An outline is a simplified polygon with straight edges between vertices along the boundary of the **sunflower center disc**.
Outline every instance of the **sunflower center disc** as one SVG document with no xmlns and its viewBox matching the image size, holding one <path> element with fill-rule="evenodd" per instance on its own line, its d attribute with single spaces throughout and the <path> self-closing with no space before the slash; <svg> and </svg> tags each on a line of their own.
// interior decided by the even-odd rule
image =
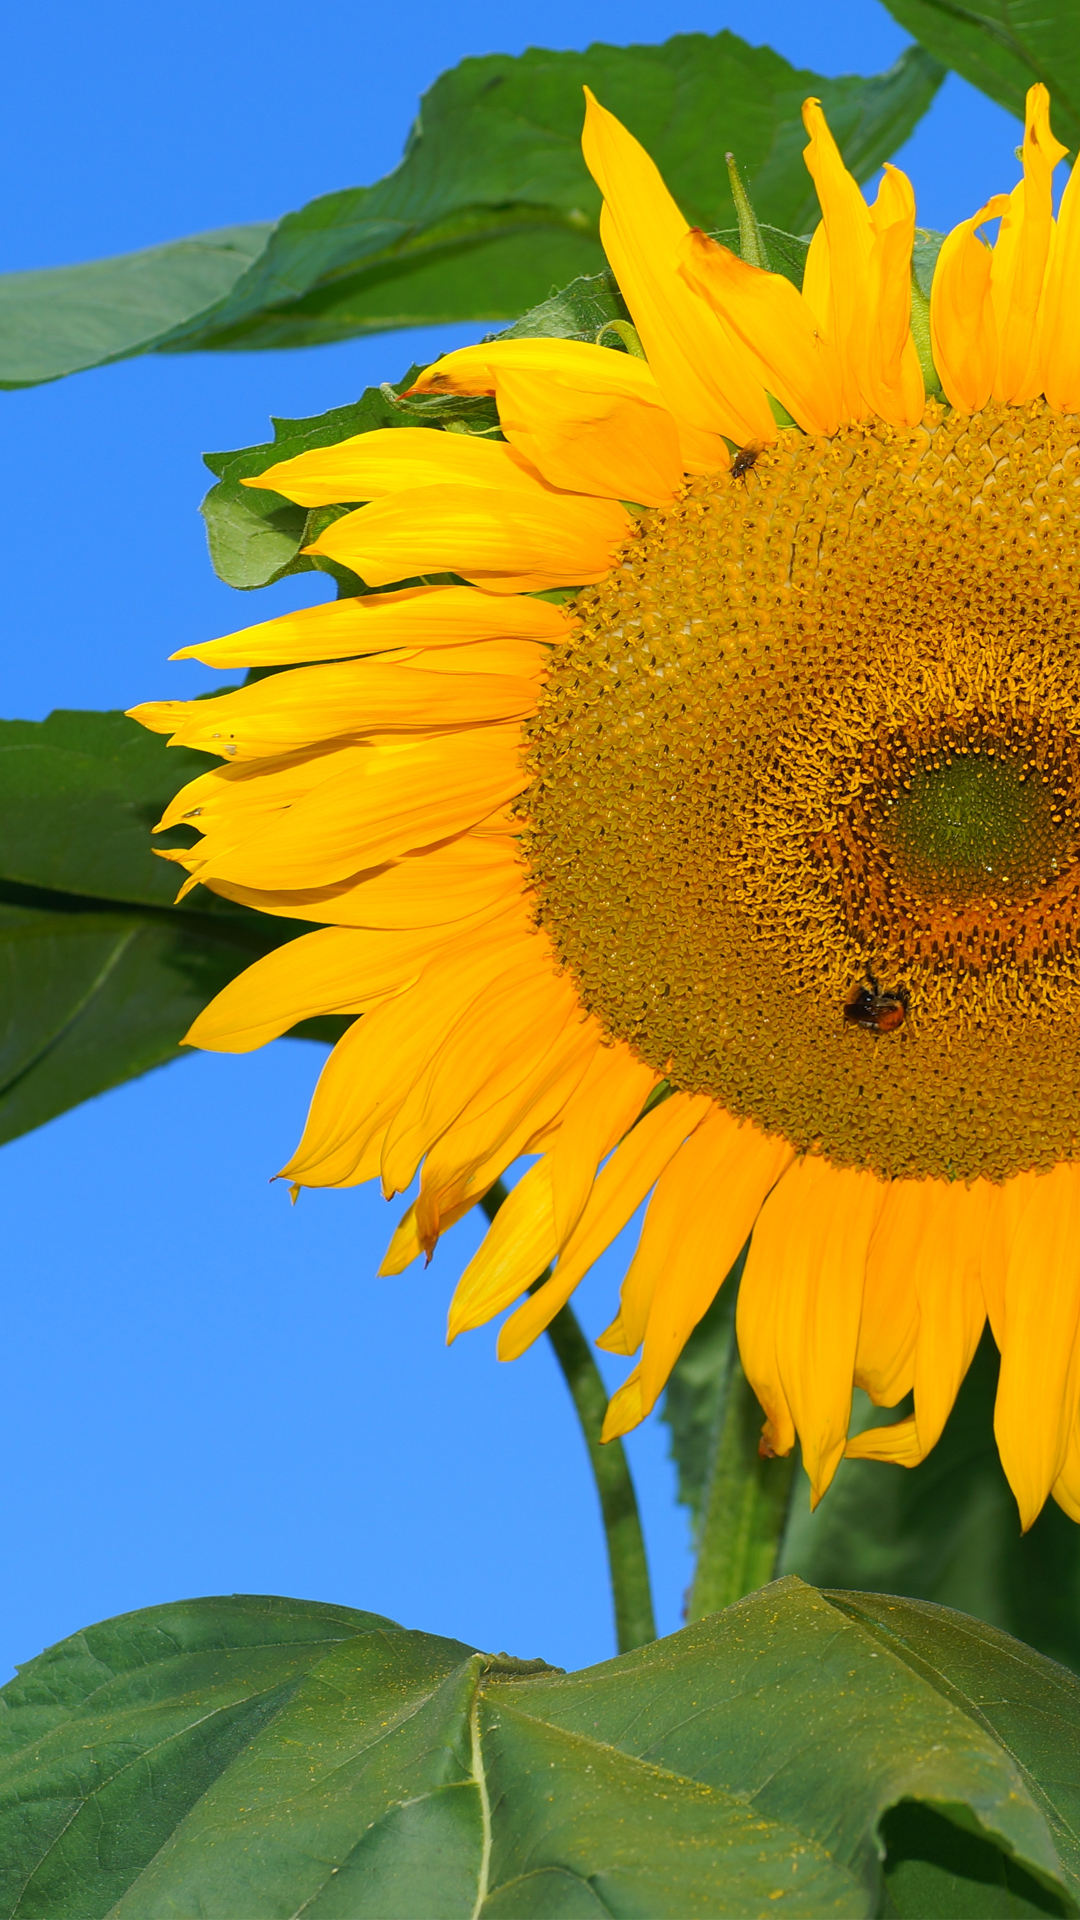
<svg viewBox="0 0 1080 1920">
<path fill-rule="evenodd" d="M 897 856 L 929 891 L 938 883 L 967 898 L 1051 877 L 1055 862 L 1057 836 L 1045 789 L 1011 759 L 971 750 L 966 745 L 956 756 L 917 766 L 892 810 Z"/>
<path fill-rule="evenodd" d="M 555 657 L 531 736 L 533 782 L 524 800 L 525 841 L 542 918 L 591 1011 L 677 1087 L 702 1092 L 806 1150 L 891 1175 L 999 1178 L 1080 1155 L 1080 466 L 1075 422 L 1034 406 L 959 417 L 931 407 L 920 430 L 850 427 L 829 440 L 786 431 L 743 481 L 724 474 L 693 479 L 673 508 L 647 512 L 617 568 L 576 602 L 581 627 Z M 844 1020 L 845 1006 L 869 979 L 908 998 L 907 1018 L 886 1034 Z"/>
</svg>

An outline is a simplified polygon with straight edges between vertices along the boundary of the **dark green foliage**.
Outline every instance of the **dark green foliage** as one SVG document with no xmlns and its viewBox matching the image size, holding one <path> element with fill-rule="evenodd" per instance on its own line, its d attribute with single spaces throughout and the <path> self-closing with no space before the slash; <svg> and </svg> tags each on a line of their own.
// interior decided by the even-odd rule
<svg viewBox="0 0 1080 1920">
<path fill-rule="evenodd" d="M 306 927 L 235 906 L 199 888 L 178 906 L 173 904 L 183 872 L 152 851 L 151 829 L 180 785 L 217 762 L 208 755 L 172 748 L 119 713 L 56 712 L 43 722 L 0 722 L 0 1141 L 10 1139 L 107 1088 L 176 1057 L 179 1041 L 199 1011 L 239 970 Z M 335 1038 L 341 1023 L 309 1023 L 310 1037 Z M 159 837 L 158 844 L 177 844 L 180 832 Z"/>
<path fill-rule="evenodd" d="M 787 1579 L 671 1638 L 574 1676 L 403 1628 L 377 1616 L 311 1603 L 239 1596 L 148 1609 L 90 1629 L 31 1661 L 0 1695 L 0 1915 L 33 1920 L 272 1920 L 300 1912 L 320 1920 L 403 1920 L 403 1916 L 656 1920 L 793 1913 L 814 1920 L 882 1914 L 1075 1912 L 1078 1681 L 1025 1648 L 942 1609 L 810 1589 Z"/>
<path fill-rule="evenodd" d="M 892 15 L 934 56 L 1023 120 L 1026 90 L 1038 80 L 1048 85 L 1052 98 L 1052 120 L 1055 133 L 1074 155 L 1080 143 L 1080 18 L 1074 0 L 962 0 L 884 0 Z M 1013 181 L 987 183 L 987 191 L 1007 189 Z"/>
<path fill-rule="evenodd" d="M 0 388 L 27 385 L 145 351 L 297 346 L 436 321 L 512 319 L 576 277 L 604 270 L 598 235 L 599 196 L 580 155 L 585 82 L 651 151 L 689 220 L 707 229 L 730 227 L 734 219 L 723 155 L 735 150 L 762 222 L 799 234 L 818 216 L 802 153 L 801 101 L 809 94 L 820 96 L 850 168 L 863 181 L 905 140 L 929 105 L 944 71 L 922 48 L 910 48 L 886 74 L 832 79 L 793 68 L 775 52 L 726 33 L 679 35 L 660 46 L 594 46 L 583 53 L 531 49 L 518 58 L 496 54 L 462 62 L 428 91 L 400 167 L 377 184 L 326 195 L 276 223 L 223 230 L 112 260 L 0 277 Z"/>
</svg>

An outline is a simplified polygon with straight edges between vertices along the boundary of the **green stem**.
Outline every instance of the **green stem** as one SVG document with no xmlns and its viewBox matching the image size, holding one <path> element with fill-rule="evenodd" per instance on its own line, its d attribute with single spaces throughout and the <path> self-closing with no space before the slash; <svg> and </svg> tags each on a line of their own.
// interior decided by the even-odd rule
<svg viewBox="0 0 1080 1920">
<path fill-rule="evenodd" d="M 738 223 L 741 259 L 747 263 L 764 270 L 770 270 L 771 264 L 760 226 L 743 182 L 739 174 L 733 154 L 729 152 L 726 156 L 727 170 Z"/>
<path fill-rule="evenodd" d="M 625 1652 L 657 1639 L 648 1566 L 636 1495 L 625 1451 L 619 1439 L 601 1445 L 600 1437 L 608 1398 L 600 1371 L 571 1306 L 563 1305 L 546 1330 L 575 1407 L 585 1441 L 600 1502 L 607 1547 L 618 1651 Z M 508 1192 L 500 1179 L 480 1202 L 489 1220 L 493 1220 Z M 533 1293 L 548 1276 L 544 1274 L 528 1290 Z"/>
<path fill-rule="evenodd" d="M 776 1577 L 793 1482 L 795 1458 L 762 1458 L 759 1452 L 762 1411 L 741 1367 L 735 1337 L 733 1314 L 726 1380 L 720 1398 L 714 1434 L 712 1463 L 703 1508 L 696 1565 L 686 1616 L 691 1623 L 720 1610 Z"/>
</svg>

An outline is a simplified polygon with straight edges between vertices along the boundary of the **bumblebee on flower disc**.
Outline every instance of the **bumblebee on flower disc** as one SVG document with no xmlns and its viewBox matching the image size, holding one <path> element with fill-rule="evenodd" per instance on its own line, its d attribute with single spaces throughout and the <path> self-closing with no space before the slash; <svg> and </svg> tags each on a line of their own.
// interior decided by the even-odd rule
<svg viewBox="0 0 1080 1920">
<path fill-rule="evenodd" d="M 909 996 L 901 985 L 890 991 L 882 991 L 873 973 L 867 968 L 866 979 L 867 985 L 859 987 L 846 1003 L 843 1012 L 844 1022 L 881 1035 L 896 1031 L 905 1023 L 909 1005 Z"/>
</svg>

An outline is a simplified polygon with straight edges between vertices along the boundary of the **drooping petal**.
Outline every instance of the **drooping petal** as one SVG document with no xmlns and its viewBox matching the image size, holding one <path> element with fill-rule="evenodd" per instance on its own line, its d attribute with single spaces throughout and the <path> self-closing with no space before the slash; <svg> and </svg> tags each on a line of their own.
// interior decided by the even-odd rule
<svg viewBox="0 0 1080 1920">
<path fill-rule="evenodd" d="M 615 501 L 519 489 L 501 493 L 494 487 L 432 485 L 392 495 L 337 520 L 305 551 L 325 555 L 356 572 L 371 587 L 434 572 L 454 572 L 494 593 L 515 594 L 596 582 L 610 570 L 616 550 L 632 528 L 631 516 Z"/>
<path fill-rule="evenodd" d="M 571 625 L 562 608 L 529 596 L 493 596 L 467 586 L 423 587 L 369 596 L 352 596 L 294 612 L 213 641 L 180 649 L 172 659 L 196 659 L 215 667 L 287 664 L 306 661 L 323 661 L 401 648 L 455 646 L 462 643 L 513 638 L 551 643 L 565 638 Z"/>
<path fill-rule="evenodd" d="M 578 1114 L 604 1135 L 614 1119 L 598 1109 L 586 1089 L 595 1085 L 599 1064 L 609 1052 L 597 1023 L 585 1020 L 566 1030 L 555 1047 L 533 1060 L 526 1051 L 514 1072 L 502 1073 L 472 1101 L 432 1148 L 424 1162 L 417 1211 L 418 1230 L 425 1252 L 430 1250 L 465 1198 L 482 1194 L 521 1154 L 545 1149 L 552 1186 L 552 1244 L 542 1266 L 553 1258 L 567 1236 L 559 1215 L 565 1204 L 565 1188 L 579 1182 L 587 1195 L 600 1153 L 589 1159 L 589 1142 L 578 1164 L 568 1170 L 565 1154 L 553 1160 L 552 1153 Z M 516 1291 L 526 1286 L 535 1274 L 526 1277 Z M 629 1125 L 635 1116 L 631 1111 L 624 1124 Z"/>
<path fill-rule="evenodd" d="M 540 1276 L 553 1259 L 554 1233 L 551 1170 L 545 1158 L 528 1169 L 502 1204 L 480 1248 L 460 1278 L 449 1309 L 447 1332 L 448 1345 L 465 1331 L 485 1323 Z"/>
<path fill-rule="evenodd" d="M 730 464 L 724 434 L 739 443 L 775 438 L 776 428 L 752 360 L 703 299 L 677 274 L 679 249 L 688 227 L 649 155 L 612 114 L 602 107 L 586 87 L 587 108 L 582 144 L 585 161 L 604 197 L 600 238 L 666 403 L 678 423 L 684 462 L 690 470 L 714 470 Z"/>
<path fill-rule="evenodd" d="M 918 1306 L 911 1278 L 916 1255 L 925 1235 L 930 1204 L 927 1181 L 899 1179 L 889 1183 L 877 1223 L 869 1245 L 854 1374 L 855 1383 L 878 1405 L 893 1406 L 912 1388 L 914 1370 L 914 1355 L 918 1332 Z"/>
<path fill-rule="evenodd" d="M 992 248 L 978 237 L 978 228 L 986 221 L 1000 216 L 1009 200 L 1002 194 L 988 201 L 971 219 L 955 227 L 942 244 L 935 267 L 930 300 L 931 341 L 934 365 L 950 404 L 970 413 L 981 409 L 990 398 L 998 361 L 998 333 L 991 290 Z"/>
<path fill-rule="evenodd" d="M 766 1441 L 777 1454 L 789 1451 L 797 1430 L 815 1504 L 829 1485 L 846 1445 L 868 1245 L 885 1197 L 886 1185 L 870 1172 L 836 1168 L 815 1156 L 796 1162 L 768 1196 L 753 1235 L 738 1301 L 737 1330 L 744 1368 L 767 1414 Z"/>
<path fill-rule="evenodd" d="M 680 248 L 679 265 L 683 277 L 723 319 L 755 361 L 759 380 L 805 430 L 833 434 L 841 421 L 841 378 L 836 349 L 823 337 L 812 312 L 795 287 L 782 275 L 757 269 L 697 229 L 688 229 Z"/>
<path fill-rule="evenodd" d="M 648 505 L 668 505 L 682 479 L 683 469 L 676 424 L 647 363 L 627 354 L 565 340 L 520 340 L 463 349 L 432 365 L 417 384 L 416 391 L 494 392 L 501 426 L 508 440 L 552 486 Z"/>
<path fill-rule="evenodd" d="M 576 1229 L 563 1250 L 551 1279 L 507 1320 L 500 1332 L 498 1350 L 500 1359 L 516 1359 L 542 1333 L 590 1267 L 623 1228 L 678 1148 L 704 1117 L 711 1104 L 707 1097 L 676 1094 L 657 1105 L 627 1135 L 599 1173 Z"/>
<path fill-rule="evenodd" d="M 629 1430 L 624 1418 L 634 1424 L 651 1410 L 694 1326 L 709 1307 L 749 1235 L 766 1196 L 796 1157 L 790 1144 L 714 1107 L 661 1175 L 647 1213 L 639 1247 L 624 1284 L 620 1315 L 620 1337 L 628 1347 L 644 1337 L 642 1360 L 630 1395 L 621 1390 L 614 1396 L 603 1428 L 606 1439 Z"/>
<path fill-rule="evenodd" d="M 1016 1498 L 1025 1531 L 1033 1523 L 1065 1465 L 1080 1409 L 1080 1165 L 1063 1163 L 1031 1182 L 1026 1200 L 1013 1229 L 1005 1274 L 999 1343 L 1002 1359 L 995 1413 L 995 1430 L 1002 1464 Z"/>
<path fill-rule="evenodd" d="M 986 1319 L 981 1281 L 983 1251 L 993 1190 L 989 1182 L 893 1181 L 873 1240 L 867 1274 L 867 1301 L 883 1269 L 890 1266 L 900 1288 L 904 1286 L 915 1313 L 916 1327 L 910 1364 L 894 1380 L 889 1405 L 911 1384 L 916 1399 L 912 1428 L 900 1436 L 894 1428 L 872 1428 L 850 1440 L 846 1450 L 850 1457 L 896 1459 L 909 1466 L 917 1465 L 937 1443 L 974 1354 Z M 910 1331 L 904 1323 L 905 1346 Z"/>
<path fill-rule="evenodd" d="M 353 1024 L 333 1049 L 319 1077 L 300 1144 L 281 1176 L 308 1186 L 349 1186 L 378 1176 L 386 1131 L 415 1083 L 442 1044 L 448 1026 L 518 960 L 535 936 L 524 911 L 517 909 L 482 928 L 448 941 L 445 950 L 424 972 L 414 988 L 395 997 Z"/>
<path fill-rule="evenodd" d="M 566 975 L 557 974 L 547 939 L 537 933 L 503 974 L 449 1022 L 439 1046 L 410 1088 L 385 1136 L 380 1172 L 387 1197 L 408 1187 L 423 1157 L 475 1098 L 492 1103 L 505 1086 L 514 1088 L 532 1062 L 541 1063 L 566 1032 L 572 1041 L 582 1022 L 575 986 Z"/>
</svg>

